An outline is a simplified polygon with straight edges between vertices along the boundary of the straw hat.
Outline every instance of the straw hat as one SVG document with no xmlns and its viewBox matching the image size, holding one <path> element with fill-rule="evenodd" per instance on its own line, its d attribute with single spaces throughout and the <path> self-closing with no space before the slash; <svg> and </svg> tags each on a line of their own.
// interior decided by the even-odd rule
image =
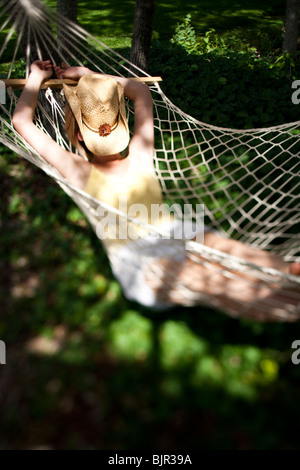
<svg viewBox="0 0 300 470">
<path fill-rule="evenodd" d="M 129 132 L 124 101 L 124 91 L 122 85 L 112 78 L 95 74 L 90 74 L 82 77 L 76 86 L 70 86 L 63 84 L 64 93 L 79 126 L 80 131 L 86 146 L 93 154 L 101 156 L 119 153 L 127 147 L 129 142 Z"/>
</svg>

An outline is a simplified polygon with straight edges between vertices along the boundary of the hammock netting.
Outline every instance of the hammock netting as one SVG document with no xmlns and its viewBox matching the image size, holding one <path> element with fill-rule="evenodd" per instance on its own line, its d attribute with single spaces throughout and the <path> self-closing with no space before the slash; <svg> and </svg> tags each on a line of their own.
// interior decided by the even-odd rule
<svg viewBox="0 0 300 470">
<path fill-rule="evenodd" d="M 153 95 L 155 127 L 155 166 L 166 200 L 170 203 L 188 204 L 196 208 L 197 203 L 205 206 L 205 224 L 226 236 L 240 241 L 252 247 L 265 250 L 282 257 L 286 262 L 300 262 L 299 228 L 300 224 L 300 121 L 263 129 L 242 130 L 222 128 L 200 122 L 183 112 L 166 97 L 157 82 L 149 86 Z M 148 76 L 115 51 L 106 46 L 77 25 L 48 8 L 38 1 L 28 0 L 8 0 L 0 2 L 2 10 L 0 16 L 1 24 L 0 33 L 4 39 L 0 52 L 0 58 L 9 50 L 10 62 L 7 78 L 25 78 L 15 76 L 15 66 L 19 59 L 21 50 L 26 63 L 26 77 L 33 57 L 87 66 L 94 71 L 127 77 Z M 220 308 L 234 316 L 250 315 L 259 301 L 261 315 L 255 316 L 262 319 L 295 320 L 300 318 L 300 278 L 266 267 L 262 267 L 192 241 L 182 241 L 185 245 L 186 255 L 209 269 L 219 270 L 225 277 L 232 279 L 250 275 L 258 285 L 267 286 L 274 293 L 263 299 L 253 299 L 233 308 L 226 304 L 218 305 L 212 297 L 205 298 L 205 303 Z M 82 210 L 95 230 L 99 221 L 99 206 L 128 219 L 128 224 L 137 223 L 71 185 L 48 163 L 18 135 L 11 125 L 11 118 L 20 92 L 7 88 L 6 93 L 6 103 L 0 106 L 0 142 L 42 169 L 60 185 Z M 35 119 L 36 124 L 65 148 L 74 152 L 64 132 L 64 103 L 60 91 L 48 89 L 41 92 Z M 196 292 L 185 287 L 186 306 L 203 302 L 203 296 L 198 298 Z M 133 115 L 133 108 L 127 104 L 130 123 Z M 169 240 L 175 251 L 177 241 Z M 277 300 L 284 292 L 284 301 Z"/>
</svg>

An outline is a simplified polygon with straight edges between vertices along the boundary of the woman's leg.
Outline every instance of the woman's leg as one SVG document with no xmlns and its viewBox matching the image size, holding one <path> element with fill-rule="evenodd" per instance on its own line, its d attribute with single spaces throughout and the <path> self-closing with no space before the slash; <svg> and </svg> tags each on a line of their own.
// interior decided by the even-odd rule
<svg viewBox="0 0 300 470">
<path fill-rule="evenodd" d="M 237 257 L 259 266 L 273 268 L 284 273 L 290 273 L 290 264 L 283 261 L 280 257 L 263 250 L 253 248 L 241 242 L 223 237 L 213 232 L 206 232 L 204 236 L 204 244 L 210 247 Z"/>
<path fill-rule="evenodd" d="M 188 258 L 182 264 L 169 259 L 162 259 L 153 264 L 151 268 L 156 270 L 157 275 L 155 288 L 158 302 L 168 302 L 185 305 L 191 305 L 203 302 L 223 310 L 227 311 L 236 316 L 245 315 L 261 320 L 276 319 L 287 320 L 288 313 L 293 310 L 300 301 L 300 290 L 287 291 L 283 285 L 278 282 L 273 284 L 261 281 L 252 273 L 247 274 L 225 268 L 214 262 L 207 262 L 199 255 L 195 255 L 197 259 L 192 260 Z M 205 244 L 210 247 L 243 259 L 259 266 L 270 267 L 285 273 L 290 272 L 290 265 L 280 258 L 265 251 L 252 248 L 240 242 L 225 238 L 209 231 L 205 236 Z"/>
</svg>

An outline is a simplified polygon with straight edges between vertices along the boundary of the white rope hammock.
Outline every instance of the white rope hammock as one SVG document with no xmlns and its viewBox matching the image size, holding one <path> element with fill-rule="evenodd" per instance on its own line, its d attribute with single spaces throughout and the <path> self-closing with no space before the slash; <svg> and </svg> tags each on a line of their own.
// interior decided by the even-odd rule
<svg viewBox="0 0 300 470">
<path fill-rule="evenodd" d="M 150 86 L 153 96 L 156 139 L 155 167 L 166 199 L 172 203 L 189 204 L 205 204 L 205 223 L 213 229 L 253 247 L 269 251 L 282 257 L 286 262 L 300 262 L 299 228 L 300 224 L 300 121 L 264 129 L 241 130 L 220 128 L 200 122 L 180 110 L 165 96 L 157 82 Z M 55 62 L 60 60 L 68 63 L 73 60 L 78 65 L 84 65 L 99 72 L 125 76 L 148 76 L 131 64 L 122 56 L 94 38 L 80 27 L 43 6 L 38 0 L 5 0 L 0 3 L 2 10 L 0 14 L 0 33 L 5 32 L 6 37 L 0 50 L 0 61 L 7 48 L 12 52 L 7 78 L 15 78 L 14 71 L 22 39 L 26 38 L 26 77 L 28 73 L 33 49 L 39 59 L 49 58 Z M 221 273 L 227 280 L 242 279 L 246 275 L 251 276 L 258 290 L 267 286 L 271 293 L 263 298 L 259 295 L 244 302 L 220 302 L 217 297 L 201 295 L 187 285 L 176 286 L 185 300 L 178 302 L 187 305 L 204 303 L 221 309 L 234 316 L 251 315 L 258 319 L 293 320 L 300 318 L 300 278 L 266 267 L 262 267 L 192 241 L 184 241 L 186 256 L 208 269 Z M 0 142 L 39 167 L 55 180 L 82 210 L 96 231 L 99 221 L 99 206 L 125 217 L 113 208 L 109 207 L 68 183 L 58 172 L 30 147 L 13 129 L 11 119 L 19 93 L 8 87 L 6 95 L 6 103 L 0 106 Z M 50 105 L 49 110 L 39 101 L 35 123 L 46 133 L 49 125 L 55 132 L 56 142 L 70 151 L 71 147 L 63 132 L 64 113 L 60 93 L 49 89 L 44 92 Z M 163 272 L 157 264 L 152 268 L 153 282 L 162 282 Z M 55 32 L 63 29 L 64 41 L 56 48 L 54 57 L 52 43 L 56 42 Z M 178 240 L 168 240 L 168 250 L 176 252 L 178 248 Z M 164 279 L 164 288 L 168 288 L 168 281 Z M 128 224 L 137 222 L 128 218 Z M 140 249 L 139 254 L 141 264 L 143 260 Z M 50 26 L 54 36 L 50 38 Z M 46 50 L 48 57 L 41 56 Z M 132 109 L 128 107 L 131 120 Z"/>
</svg>

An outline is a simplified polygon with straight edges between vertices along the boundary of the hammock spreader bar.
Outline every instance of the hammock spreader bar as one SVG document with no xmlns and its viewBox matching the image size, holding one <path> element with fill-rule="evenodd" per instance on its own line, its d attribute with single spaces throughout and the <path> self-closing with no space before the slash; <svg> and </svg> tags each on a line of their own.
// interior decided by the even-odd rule
<svg viewBox="0 0 300 470">
<path fill-rule="evenodd" d="M 51 88 L 53 89 L 62 88 L 63 84 L 72 85 L 76 85 L 78 81 L 67 79 L 50 79 L 43 83 L 40 88 L 43 89 Z M 13 89 L 23 89 L 27 82 L 27 79 L 1 79 L 5 84 L 6 88 L 10 87 Z M 129 77 L 136 81 L 142 82 L 146 84 L 151 85 L 157 82 L 161 82 L 163 78 L 159 77 Z"/>
</svg>

